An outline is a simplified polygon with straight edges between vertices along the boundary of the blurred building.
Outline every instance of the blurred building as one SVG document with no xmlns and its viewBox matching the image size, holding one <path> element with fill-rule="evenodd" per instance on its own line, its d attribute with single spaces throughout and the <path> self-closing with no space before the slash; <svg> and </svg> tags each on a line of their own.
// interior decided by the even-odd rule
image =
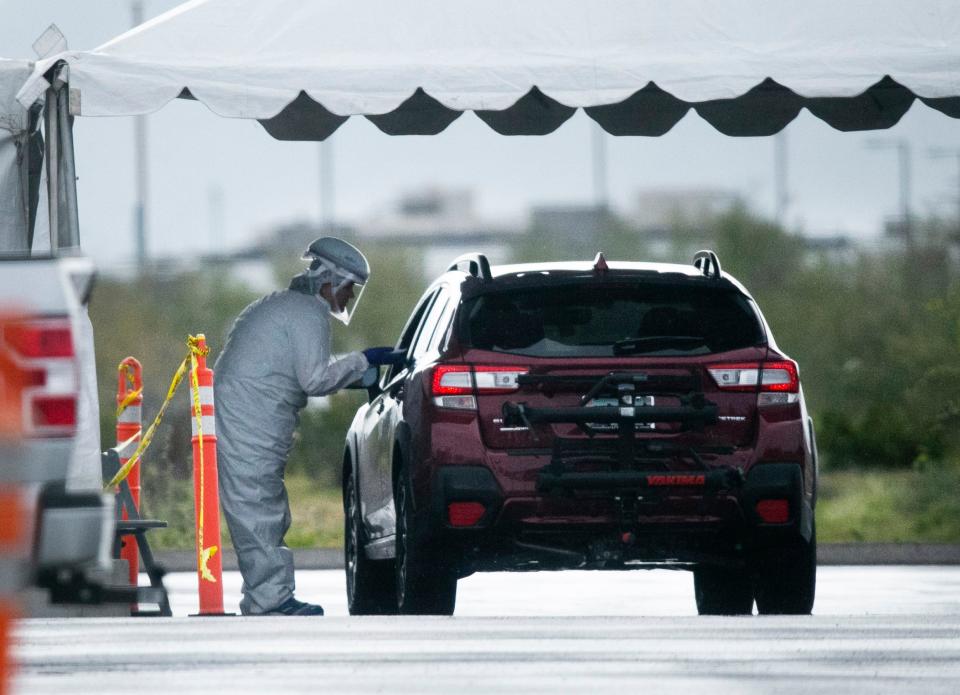
<svg viewBox="0 0 960 695">
<path fill-rule="evenodd" d="M 530 208 L 529 225 L 531 229 L 549 233 L 558 243 L 564 240 L 574 240 L 585 237 L 596 238 L 608 228 L 612 212 L 605 206 L 565 204 L 555 204 L 553 205 L 540 205 Z"/>
<path fill-rule="evenodd" d="M 636 229 L 650 258 L 656 260 L 681 262 L 702 248 L 712 248 L 716 245 L 712 225 L 714 219 L 744 202 L 741 196 L 735 192 L 723 189 L 695 187 L 691 188 L 661 188 L 641 189 L 634 196 L 634 207 L 628 214 L 629 225 Z"/>
<path fill-rule="evenodd" d="M 362 243 L 388 243 L 401 247 L 423 249 L 423 273 L 430 278 L 442 272 L 452 259 L 463 253 L 477 251 L 485 253 L 493 264 L 509 260 L 511 248 L 524 231 L 521 225 L 488 218 L 479 214 L 475 207 L 474 195 L 471 190 L 439 187 L 427 187 L 407 193 L 358 222 L 355 228 L 357 239 Z"/>
<path fill-rule="evenodd" d="M 804 237 L 804 262 L 809 268 L 824 263 L 834 265 L 854 265 L 865 250 L 862 245 L 857 245 L 847 236 L 839 234 L 828 236 Z"/>
<path fill-rule="evenodd" d="M 407 193 L 359 222 L 356 227 L 358 238 L 379 239 L 388 238 L 398 243 L 431 244 L 447 244 L 457 240 L 480 244 L 510 242 L 522 231 L 515 226 L 496 221 L 480 216 L 475 209 L 473 192 L 467 189 L 431 187 Z"/>
<path fill-rule="evenodd" d="M 370 252 L 377 249 L 414 251 L 421 257 L 424 279 L 437 277 L 455 257 L 465 252 L 483 251 L 494 264 L 520 259 L 557 260 L 592 257 L 600 249 L 611 258 L 689 263 L 697 250 L 716 247 L 715 218 L 744 203 L 734 191 L 706 188 L 645 189 L 635 192 L 633 208 L 623 211 L 592 204 L 539 204 L 530 208 L 525 220 L 509 221 L 492 219 L 477 212 L 474 193 L 467 189 L 428 187 L 405 193 L 352 224 L 334 223 L 324 228 L 315 221 L 301 221 L 275 226 L 255 243 L 235 251 L 192 258 L 153 259 L 154 270 L 175 272 L 196 266 L 223 267 L 248 287 L 264 293 L 284 283 L 287 268 L 316 237 L 332 233 Z M 877 251 L 876 244 L 892 246 L 902 242 L 902 236 L 888 232 L 886 237 L 856 241 L 837 233 L 803 237 L 806 264 L 855 263 L 860 253 Z"/>
<path fill-rule="evenodd" d="M 560 260 L 592 258 L 598 250 L 607 250 L 604 235 L 614 227 L 615 216 L 607 206 L 591 204 L 546 204 L 532 207 L 529 212 L 527 233 L 532 237 L 532 242 L 528 238 L 528 244 L 541 252 L 548 250 L 553 254 L 549 257 L 540 257 L 539 260 Z M 549 239 L 549 244 L 544 244 L 543 239 Z"/>
<path fill-rule="evenodd" d="M 698 188 L 661 188 L 641 189 L 634 195 L 634 207 L 632 218 L 638 229 L 643 230 L 662 228 L 687 227 L 707 224 L 712 219 L 729 211 L 744 201 L 738 193 L 729 190 L 697 187 Z"/>
</svg>

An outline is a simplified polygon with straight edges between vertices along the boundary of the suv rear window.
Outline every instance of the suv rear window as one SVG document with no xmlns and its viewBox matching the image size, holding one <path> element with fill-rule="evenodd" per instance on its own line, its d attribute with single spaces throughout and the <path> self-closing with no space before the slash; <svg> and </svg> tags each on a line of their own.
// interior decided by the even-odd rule
<svg viewBox="0 0 960 695">
<path fill-rule="evenodd" d="M 520 289 L 482 295 L 466 302 L 461 328 L 463 342 L 476 348 L 538 357 L 650 355 L 657 356 L 709 354 L 764 344 L 763 329 L 749 299 L 735 290 L 723 288 L 643 285 L 576 285 Z"/>
</svg>

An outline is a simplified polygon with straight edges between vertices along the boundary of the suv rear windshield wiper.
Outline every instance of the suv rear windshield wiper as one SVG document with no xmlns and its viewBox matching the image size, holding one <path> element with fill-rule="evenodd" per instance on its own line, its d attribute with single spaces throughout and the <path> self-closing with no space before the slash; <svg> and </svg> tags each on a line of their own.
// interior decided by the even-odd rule
<svg viewBox="0 0 960 695">
<path fill-rule="evenodd" d="M 618 341 L 612 345 L 614 355 L 633 354 L 651 352 L 667 348 L 690 349 L 706 345 L 706 340 L 703 336 L 659 335 L 633 338 Z"/>
</svg>

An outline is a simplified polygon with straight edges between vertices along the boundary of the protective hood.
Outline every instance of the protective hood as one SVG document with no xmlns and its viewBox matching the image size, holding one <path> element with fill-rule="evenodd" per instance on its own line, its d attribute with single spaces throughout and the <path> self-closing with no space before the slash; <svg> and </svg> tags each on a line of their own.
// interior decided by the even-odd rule
<svg viewBox="0 0 960 695">
<path fill-rule="evenodd" d="M 311 243 L 302 256 L 302 260 L 310 261 L 310 265 L 305 275 L 311 282 L 312 291 L 319 293 L 324 285 L 329 284 L 331 288 L 331 315 L 348 326 L 370 274 L 370 268 L 367 259 L 359 249 L 345 241 L 335 237 L 320 237 Z M 348 286 L 352 287 L 352 293 L 347 293 Z"/>
</svg>

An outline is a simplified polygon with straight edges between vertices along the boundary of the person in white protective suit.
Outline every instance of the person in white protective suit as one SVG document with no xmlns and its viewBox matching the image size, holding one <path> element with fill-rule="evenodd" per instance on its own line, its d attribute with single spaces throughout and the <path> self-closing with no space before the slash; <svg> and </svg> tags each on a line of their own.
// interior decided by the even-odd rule
<svg viewBox="0 0 960 695">
<path fill-rule="evenodd" d="M 326 396 L 359 379 L 370 365 L 395 363 L 401 357 L 388 348 L 371 348 L 336 358 L 331 357 L 331 316 L 348 324 L 370 273 L 368 262 L 358 249 L 335 237 L 322 237 L 311 244 L 302 259 L 311 261 L 308 269 L 294 277 L 288 290 L 275 292 L 248 305 L 235 321 L 215 366 L 216 421 L 221 501 L 243 579 L 241 610 L 244 615 L 323 615 L 323 607 L 294 599 L 295 582 L 292 552 L 283 544 L 291 519 L 283 475 L 301 410 L 306 405 L 308 396 Z"/>
</svg>

